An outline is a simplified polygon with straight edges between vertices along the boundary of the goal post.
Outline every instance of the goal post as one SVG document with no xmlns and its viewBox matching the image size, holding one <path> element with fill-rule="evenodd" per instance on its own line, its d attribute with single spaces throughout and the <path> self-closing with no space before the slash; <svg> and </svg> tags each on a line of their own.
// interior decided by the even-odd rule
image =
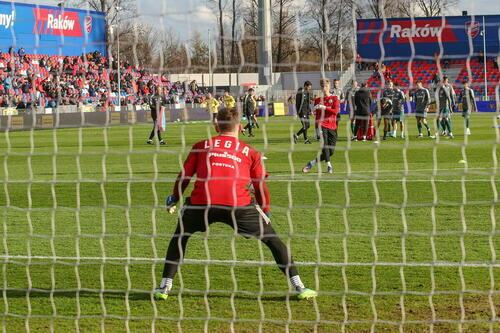
<svg viewBox="0 0 500 333">
<path fill-rule="evenodd" d="M 3 332 L 74 331 L 84 332 L 147 331 L 295 332 L 360 331 L 452 331 L 495 332 L 499 324 L 498 197 L 498 143 L 500 137 L 498 47 L 499 15 L 475 15 L 479 2 L 472 2 L 471 15 L 457 16 L 444 0 L 440 11 L 410 2 L 189 0 L 185 2 L 119 1 L 77 2 L 58 7 L 34 0 L 31 4 L 0 2 L 0 53 L 0 104 L 1 324 Z M 270 215 L 259 211 L 261 221 L 268 219 L 293 258 L 303 286 L 318 292 L 317 298 L 298 300 L 296 286 L 277 268 L 275 256 L 260 239 L 242 237 L 226 223 L 210 223 L 208 213 L 201 219 L 207 231 L 192 233 L 167 300 L 155 300 L 154 289 L 162 285 L 166 251 L 193 190 L 194 177 L 177 204 L 177 211 L 171 215 L 164 205 L 194 144 L 217 136 L 209 94 L 219 102 L 214 111 L 233 105 L 242 113 L 242 127 L 250 124 L 238 139 L 259 151 L 271 199 Z M 329 112 L 329 124 L 321 123 L 320 111 L 339 112 L 338 120 Z M 366 115 L 354 101 L 372 98 Z M 423 103 L 417 89 L 428 89 L 429 100 Z M 332 89 L 323 92 L 321 79 L 329 79 Z M 112 39 L 105 34 L 111 24 L 118 27 Z M 240 157 L 225 152 L 228 166 Z M 326 146 L 332 150 L 331 164 L 325 163 Z M 255 107 L 255 119 L 245 109 Z M 388 99 L 393 109 L 383 111 Z"/>
</svg>

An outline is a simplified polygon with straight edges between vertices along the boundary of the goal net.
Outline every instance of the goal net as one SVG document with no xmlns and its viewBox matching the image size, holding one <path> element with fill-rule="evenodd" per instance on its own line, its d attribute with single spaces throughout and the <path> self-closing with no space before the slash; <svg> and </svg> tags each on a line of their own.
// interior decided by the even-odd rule
<svg viewBox="0 0 500 333">
<path fill-rule="evenodd" d="M 498 202 L 499 70 L 500 16 L 491 9 L 479 8 L 480 1 L 445 1 L 195 0 L 183 1 L 119 0 L 62 2 L 33 0 L 29 3 L 0 2 L 0 205 L 1 221 L 2 331 L 159 332 L 389 331 L 494 332 L 500 326 Z M 255 238 L 245 239 L 224 223 L 212 223 L 205 232 L 192 233 L 167 300 L 156 300 L 153 291 L 162 284 L 165 254 L 197 177 L 180 197 L 177 211 L 170 215 L 164 205 L 194 143 L 217 136 L 211 113 L 234 104 L 243 113 L 242 125 L 252 124 L 238 138 L 261 152 L 271 199 L 270 223 L 292 255 L 304 286 L 317 292 L 317 298 L 298 300 L 299 290 L 282 274 L 266 244 Z M 327 147 L 333 152 L 330 165 L 323 161 Z M 326 93 L 319 82 L 327 78 L 332 86 Z M 234 190 L 219 187 L 218 194 Z M 208 212 L 199 223 L 208 224 Z M 459 17 L 461 6 L 469 12 Z"/>
</svg>

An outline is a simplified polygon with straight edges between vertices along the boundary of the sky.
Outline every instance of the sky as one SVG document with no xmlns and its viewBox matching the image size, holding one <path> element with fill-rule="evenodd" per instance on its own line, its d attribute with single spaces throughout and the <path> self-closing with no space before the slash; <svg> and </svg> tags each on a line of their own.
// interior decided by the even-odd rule
<svg viewBox="0 0 500 333">
<path fill-rule="evenodd" d="M 139 16 L 139 20 L 144 23 L 153 25 L 156 27 L 168 27 L 178 34 L 181 40 L 187 40 L 191 38 L 194 31 L 198 31 L 208 39 L 208 30 L 217 31 L 216 16 L 211 8 L 209 0 L 136 0 Z M 450 15 L 461 15 L 463 10 L 467 10 L 469 15 L 479 15 L 500 14 L 500 1 L 496 0 L 459 0 L 459 4 L 447 14 Z M 50 5 L 56 5 L 63 0 L 16 0 L 13 2 L 22 2 L 43 4 Z M 296 0 L 297 6 L 303 4 L 306 0 Z"/>
</svg>

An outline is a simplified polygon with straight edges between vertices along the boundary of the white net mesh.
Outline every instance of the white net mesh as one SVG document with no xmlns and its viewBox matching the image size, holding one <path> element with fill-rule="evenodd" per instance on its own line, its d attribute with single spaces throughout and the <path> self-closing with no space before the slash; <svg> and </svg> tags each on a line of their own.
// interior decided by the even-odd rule
<svg viewBox="0 0 500 333">
<path fill-rule="evenodd" d="M 258 54 L 260 1 L 107 1 L 67 3 L 59 12 L 48 12 L 43 24 L 55 24 L 55 19 L 70 20 L 75 7 L 84 11 L 77 15 L 83 32 L 80 40 L 54 34 L 54 27 L 37 34 L 33 46 L 25 35 L 34 29 L 26 11 L 13 2 L 0 2 L 0 85 L 2 184 L 0 207 L 2 214 L 2 332 L 49 331 L 288 331 L 497 331 L 499 326 L 498 253 L 498 184 L 499 100 L 498 41 L 500 36 L 499 15 L 452 18 L 457 2 L 411 1 L 271 1 L 273 73 L 262 72 L 271 85 L 259 85 L 258 71 L 264 64 Z M 170 216 L 163 205 L 193 144 L 216 135 L 205 98 L 210 90 L 227 107 L 222 93 L 227 89 L 242 110 L 246 89 L 255 86 L 259 127 L 252 128 L 257 137 L 240 138 L 263 153 L 271 199 L 271 224 L 291 252 L 305 286 L 318 291 L 318 298 L 297 302 L 297 293 L 278 269 L 270 251 L 261 241 L 243 238 L 220 222 L 190 236 L 185 257 L 165 302 L 153 299 L 153 289 L 160 285 L 167 247 L 183 209 Z M 321 97 L 320 78 L 337 79 L 344 99 L 333 161 L 333 174 L 326 173 L 328 165 L 319 161 L 306 175 L 300 171 L 306 163 L 321 155 L 323 140 L 317 140 L 312 119 L 307 145 L 302 134 L 293 142 L 301 123 L 295 109 L 296 90 L 308 80 L 312 83 L 311 96 Z M 375 105 L 367 142 L 354 142 L 347 106 L 354 80 L 367 84 Z M 405 129 L 385 141 L 380 101 L 390 81 L 398 84 L 404 96 Z M 455 138 L 442 134 L 438 79 L 446 75 L 456 92 L 458 109 L 450 115 Z M 412 95 L 419 80 L 430 90 L 429 131 L 435 138 L 418 138 Z M 150 97 L 160 84 L 165 90 L 166 130 L 160 132 L 167 145 L 161 145 L 154 126 L 151 146 L 146 143 L 152 127 Z M 466 80 L 474 91 L 478 111 L 462 118 L 461 91 Z M 91 11 L 104 11 L 109 28 L 101 27 L 101 43 L 94 43 L 86 29 L 98 29 L 99 16 Z M 465 52 L 453 50 L 450 33 L 467 32 Z M 96 47 L 104 51 L 80 61 L 73 49 L 90 52 Z M 422 36 L 436 27 L 435 41 L 421 42 Z M 32 1 L 40 11 L 58 3 Z M 408 52 L 393 53 L 397 42 Z M 477 2 L 473 2 L 469 14 L 477 14 Z M 182 197 L 179 207 L 192 190 L 190 185 Z M 373 46 L 361 57 L 363 45 Z M 419 24 L 425 15 L 435 17 Z M 380 21 L 362 21 L 376 16 Z"/>
</svg>

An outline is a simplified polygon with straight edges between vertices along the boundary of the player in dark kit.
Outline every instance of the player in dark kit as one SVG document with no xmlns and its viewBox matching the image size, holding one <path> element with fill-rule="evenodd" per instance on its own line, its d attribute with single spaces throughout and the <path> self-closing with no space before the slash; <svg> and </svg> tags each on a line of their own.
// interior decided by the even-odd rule
<svg viewBox="0 0 500 333">
<path fill-rule="evenodd" d="M 155 135 L 156 130 L 158 140 L 160 145 L 164 145 L 165 143 L 161 136 L 161 131 L 157 127 L 157 115 L 160 110 L 161 106 L 166 106 L 166 100 L 163 94 L 163 89 L 160 85 L 156 88 L 156 92 L 153 96 L 149 96 L 146 100 L 146 102 L 149 106 L 151 111 L 151 116 L 153 120 L 153 128 L 149 137 L 147 143 L 153 145 L 153 139 Z"/>
<path fill-rule="evenodd" d="M 393 90 L 392 103 L 392 115 L 393 137 L 396 138 L 397 136 L 398 123 L 400 126 L 401 134 L 401 138 L 405 138 L 404 131 L 404 104 L 406 100 L 405 94 L 399 88 L 399 86 L 395 85 Z"/>
<path fill-rule="evenodd" d="M 249 137 L 253 137 L 255 136 L 252 132 L 253 127 L 256 125 L 255 119 L 255 115 L 256 103 L 255 99 L 253 96 L 254 92 L 254 88 L 249 88 L 246 95 L 245 96 L 243 106 L 243 114 L 247 119 L 248 123 L 247 124 L 242 130 L 242 134 L 245 135 L 247 129 L 248 131 L 248 135 Z"/>
<path fill-rule="evenodd" d="M 191 196 L 187 198 L 181 211 L 177 227 L 168 247 L 161 283 L 159 288 L 154 291 L 154 299 L 166 300 L 180 263 L 184 258 L 187 243 L 192 233 L 205 231 L 212 223 L 221 222 L 228 225 L 245 238 L 258 238 L 270 249 L 279 268 L 289 279 L 294 291 L 299 299 L 315 298 L 318 294 L 313 290 L 304 287 L 292 258 L 289 250 L 276 234 L 272 226 L 269 215 L 270 209 L 270 197 L 265 180 L 268 175 L 264 168 L 260 153 L 253 148 L 238 139 L 238 134 L 241 129 L 240 118 L 237 110 L 224 108 L 218 112 L 216 127 L 219 136 L 198 142 L 193 146 L 175 183 L 172 194 L 166 200 L 167 209 L 172 213 L 177 202 L 188 186 L 195 174 L 197 178 Z M 255 191 L 255 202 L 251 195 L 248 185 L 252 185 Z"/>
<path fill-rule="evenodd" d="M 385 97 L 380 100 L 380 106 L 378 111 L 377 109 L 377 129 L 378 127 L 379 129 L 382 119 L 384 123 L 383 134 L 383 140 L 386 140 L 390 130 L 390 124 L 392 117 L 392 101 L 389 97 Z"/>
<path fill-rule="evenodd" d="M 330 159 L 334 152 L 337 140 L 337 116 L 340 110 L 340 102 L 337 96 L 332 96 L 330 93 L 330 81 L 327 79 L 323 79 L 319 82 L 323 91 L 324 97 L 316 98 L 314 104 L 316 112 L 316 124 L 320 133 L 322 152 L 321 156 L 310 161 L 307 164 L 302 170 L 302 172 L 306 173 L 310 171 L 314 165 L 321 161 L 325 161 L 327 166 L 327 173 L 332 174 L 333 172 L 333 168 Z"/>
<path fill-rule="evenodd" d="M 395 95 L 394 84 L 391 80 L 387 82 L 387 87 L 383 90 L 382 94 L 382 98 L 387 98 L 391 101 L 390 106 L 391 106 L 389 122 L 388 128 L 388 132 L 387 136 L 392 137 L 393 137 L 393 135 L 391 129 L 392 122 L 393 100 Z"/>
<path fill-rule="evenodd" d="M 465 121 L 465 135 L 471 135 L 469 124 L 470 126 L 470 117 L 471 111 L 477 111 L 477 105 L 475 99 L 474 91 L 470 88 L 468 80 L 463 83 L 463 89 L 460 93 L 460 99 L 462 106 L 462 115 Z"/>
<path fill-rule="evenodd" d="M 440 124 L 443 129 L 442 135 L 446 136 L 450 139 L 453 139 L 451 116 L 456 101 L 456 97 L 455 92 L 453 88 L 449 83 L 448 77 L 444 76 L 441 83 L 438 87 L 435 92 L 437 105 L 439 114 L 438 115 L 436 126 L 436 136 L 439 135 L 439 128 Z"/>
<path fill-rule="evenodd" d="M 296 144 L 299 137 L 302 133 L 306 144 L 311 144 L 311 141 L 308 139 L 307 132 L 310 126 L 310 121 L 309 117 L 311 113 L 311 95 L 310 90 L 312 87 L 311 81 L 306 81 L 303 88 L 298 91 L 295 102 L 297 115 L 299 116 L 301 123 L 302 127 L 293 137 Z"/>
<path fill-rule="evenodd" d="M 352 84 L 352 85 L 351 89 L 347 91 L 346 96 L 346 100 L 349 106 L 349 118 L 351 122 L 351 132 L 354 137 L 355 133 L 354 135 L 355 117 L 355 112 L 356 106 L 354 102 L 354 97 L 356 92 L 359 90 L 358 83 L 355 79 Z"/>
<path fill-rule="evenodd" d="M 419 133 L 418 138 L 423 138 L 422 131 L 422 125 L 424 125 L 427 130 L 428 138 L 435 138 L 431 133 L 430 128 L 427 122 L 427 114 L 429 106 L 431 102 L 431 98 L 430 95 L 429 90 L 423 87 L 422 81 L 418 80 L 417 83 L 417 88 L 413 94 L 413 100 L 415 104 L 415 112 L 417 124 L 418 131 Z"/>
</svg>

